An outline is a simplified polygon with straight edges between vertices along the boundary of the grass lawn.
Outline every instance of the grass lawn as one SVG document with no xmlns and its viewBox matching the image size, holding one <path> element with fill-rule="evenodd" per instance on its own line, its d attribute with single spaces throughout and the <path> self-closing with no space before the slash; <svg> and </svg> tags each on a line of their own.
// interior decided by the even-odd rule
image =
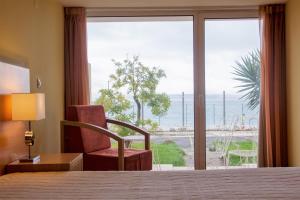
<svg viewBox="0 0 300 200">
<path fill-rule="evenodd" d="M 231 142 L 230 146 L 229 147 L 229 151 L 232 150 L 237 150 L 235 149 L 244 150 L 250 150 L 257 149 L 257 143 L 250 140 L 245 140 L 243 141 Z M 254 157 L 248 159 L 248 163 L 246 162 L 246 158 L 242 158 L 241 161 L 239 156 L 230 155 L 229 165 L 232 166 L 239 166 L 242 164 L 249 164 L 256 163 L 257 158 L 256 157 L 252 158 Z"/>
<path fill-rule="evenodd" d="M 185 166 L 185 161 L 184 159 L 185 153 L 175 142 L 171 141 L 166 141 L 163 143 L 158 144 L 156 143 L 151 143 L 151 149 L 153 153 L 153 164 L 173 164 L 173 166 Z M 143 149 L 144 147 L 144 143 L 142 142 L 134 142 L 131 146 L 131 148 L 139 149 Z M 117 144 L 113 142 L 112 146 L 116 148 L 117 148 Z"/>
<path fill-rule="evenodd" d="M 257 149 L 257 143 L 253 141 L 249 140 L 243 140 L 241 141 L 232 141 L 229 146 L 228 149 L 228 151 L 233 150 L 252 150 Z M 253 164 L 257 162 L 257 158 L 256 157 L 248 158 L 248 162 L 247 163 L 246 158 L 241 158 L 240 160 L 240 157 L 235 155 L 231 155 L 230 158 L 229 162 L 229 166 L 239 166 L 243 164 Z M 216 148 L 224 148 L 224 146 L 223 142 L 215 141 L 214 140 L 212 147 L 211 146 L 211 151 L 215 151 Z"/>
</svg>

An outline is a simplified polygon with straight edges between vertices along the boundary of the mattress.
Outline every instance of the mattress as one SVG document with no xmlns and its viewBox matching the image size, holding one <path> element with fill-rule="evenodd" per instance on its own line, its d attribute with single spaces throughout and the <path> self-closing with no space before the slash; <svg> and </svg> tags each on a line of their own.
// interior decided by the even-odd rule
<svg viewBox="0 0 300 200">
<path fill-rule="evenodd" d="M 0 177 L 0 199 L 101 199 L 118 199 L 122 200 L 143 199 L 243 199 L 300 199 L 300 168 L 276 168 L 272 169 L 246 169 L 232 170 L 198 171 L 140 172 L 51 172 L 25 173 L 19 173 L 11 174 Z"/>
</svg>

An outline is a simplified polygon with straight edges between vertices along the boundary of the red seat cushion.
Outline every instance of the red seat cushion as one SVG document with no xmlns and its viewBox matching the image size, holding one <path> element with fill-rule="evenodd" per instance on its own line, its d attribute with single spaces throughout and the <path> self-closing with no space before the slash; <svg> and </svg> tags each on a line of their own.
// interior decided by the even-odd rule
<svg viewBox="0 0 300 200">
<path fill-rule="evenodd" d="M 84 170 L 89 171 L 107 171 L 118 170 L 118 151 L 119 150 L 110 148 L 108 149 L 102 150 L 94 152 L 84 154 Z M 152 170 L 152 154 L 151 150 L 144 150 L 128 149 L 124 149 L 124 161 L 125 169 L 126 171 L 137 170 Z"/>
</svg>

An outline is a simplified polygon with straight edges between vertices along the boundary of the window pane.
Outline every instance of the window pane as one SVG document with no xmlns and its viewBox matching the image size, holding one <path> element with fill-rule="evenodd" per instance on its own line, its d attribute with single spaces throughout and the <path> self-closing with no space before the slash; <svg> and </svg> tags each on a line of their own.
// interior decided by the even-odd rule
<svg viewBox="0 0 300 200">
<path fill-rule="evenodd" d="M 153 157 L 154 170 L 194 169 L 194 155 L 193 151 L 194 141 L 194 125 L 193 118 L 194 114 L 193 97 L 193 17 L 151 17 L 147 18 L 131 17 L 128 18 L 93 18 L 88 24 L 88 54 L 91 71 L 91 98 L 94 104 L 104 104 L 108 117 L 115 118 L 135 124 L 150 131 Z M 126 138 L 128 146 L 132 148 L 143 148 L 143 136 L 117 127 L 109 127 Z"/>
<path fill-rule="evenodd" d="M 260 62 L 259 51 L 260 47 L 259 30 L 259 23 L 257 19 L 241 19 L 239 20 L 206 20 L 205 25 L 205 45 L 206 97 L 206 151 L 207 158 L 206 163 L 208 169 L 252 167 L 256 167 L 257 159 L 257 145 L 259 106 L 259 96 Z"/>
</svg>

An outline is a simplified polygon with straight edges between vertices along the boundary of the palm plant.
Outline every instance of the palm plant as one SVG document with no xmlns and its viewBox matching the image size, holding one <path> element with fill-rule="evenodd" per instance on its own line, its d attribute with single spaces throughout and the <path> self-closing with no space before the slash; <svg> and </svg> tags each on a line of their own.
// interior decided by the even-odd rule
<svg viewBox="0 0 300 200">
<path fill-rule="evenodd" d="M 249 109 L 253 110 L 259 105 L 260 101 L 260 51 L 258 50 L 254 50 L 254 51 L 249 53 L 249 55 L 242 57 L 240 62 L 238 61 L 236 62 L 236 66 L 232 68 L 234 68 L 233 74 L 235 75 L 234 80 L 240 81 L 240 85 L 236 87 L 239 88 L 238 92 L 243 94 L 244 95 L 240 98 L 243 100 L 247 102 L 247 107 L 248 105 Z"/>
</svg>

